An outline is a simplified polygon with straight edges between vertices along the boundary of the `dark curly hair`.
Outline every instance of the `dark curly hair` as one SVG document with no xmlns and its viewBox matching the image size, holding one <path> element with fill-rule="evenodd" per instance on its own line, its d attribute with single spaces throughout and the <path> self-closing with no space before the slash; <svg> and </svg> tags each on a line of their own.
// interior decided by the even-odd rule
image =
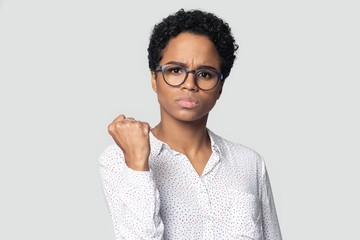
<svg viewBox="0 0 360 240">
<path fill-rule="evenodd" d="M 214 44 L 219 54 L 221 61 L 221 72 L 225 80 L 227 78 L 233 65 L 236 56 L 235 56 L 238 46 L 235 42 L 228 24 L 216 16 L 214 14 L 198 10 L 185 11 L 184 9 L 180 9 L 178 12 L 163 19 L 160 23 L 156 24 L 152 32 L 148 49 L 148 55 L 149 67 L 151 71 L 155 71 L 155 70 L 162 58 L 162 50 L 164 49 L 171 38 L 175 37 L 181 33 L 186 32 L 207 36 Z"/>
</svg>

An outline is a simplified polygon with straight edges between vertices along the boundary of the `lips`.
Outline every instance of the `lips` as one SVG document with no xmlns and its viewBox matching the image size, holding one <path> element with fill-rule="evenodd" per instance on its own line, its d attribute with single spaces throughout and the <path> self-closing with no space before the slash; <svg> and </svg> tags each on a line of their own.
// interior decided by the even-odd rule
<svg viewBox="0 0 360 240">
<path fill-rule="evenodd" d="M 191 97 L 185 96 L 179 98 L 177 98 L 176 101 L 181 107 L 190 109 L 193 108 L 194 108 L 199 105 L 199 103 L 197 99 Z"/>
</svg>

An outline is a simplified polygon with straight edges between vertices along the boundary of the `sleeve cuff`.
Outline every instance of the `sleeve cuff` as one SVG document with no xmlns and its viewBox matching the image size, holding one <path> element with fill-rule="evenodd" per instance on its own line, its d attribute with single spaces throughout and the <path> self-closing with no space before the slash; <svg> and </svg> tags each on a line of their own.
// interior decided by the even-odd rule
<svg viewBox="0 0 360 240">
<path fill-rule="evenodd" d="M 152 189 L 155 188 L 154 175 L 153 171 L 151 169 L 148 171 L 140 171 L 134 170 L 130 168 L 125 164 L 124 171 L 124 178 L 131 187 L 142 188 Z"/>
</svg>

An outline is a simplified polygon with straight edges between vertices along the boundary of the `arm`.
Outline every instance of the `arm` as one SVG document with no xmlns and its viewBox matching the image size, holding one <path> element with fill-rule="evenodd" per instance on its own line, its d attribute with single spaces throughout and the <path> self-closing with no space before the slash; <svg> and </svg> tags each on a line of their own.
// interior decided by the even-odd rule
<svg viewBox="0 0 360 240">
<path fill-rule="evenodd" d="M 107 148 L 100 157 L 100 173 L 104 194 L 113 223 L 116 237 L 116 239 L 129 239 L 133 240 L 140 239 L 162 239 L 164 226 L 159 214 L 160 206 L 159 192 L 154 182 L 152 170 L 148 171 L 137 171 L 130 168 L 126 165 L 122 151 L 115 145 Z"/>
<path fill-rule="evenodd" d="M 278 220 L 274 201 L 270 182 L 269 178 L 263 158 L 261 158 L 262 162 L 262 167 L 260 183 L 261 206 L 262 210 L 262 216 L 263 240 L 282 240 L 279 223 Z"/>
</svg>

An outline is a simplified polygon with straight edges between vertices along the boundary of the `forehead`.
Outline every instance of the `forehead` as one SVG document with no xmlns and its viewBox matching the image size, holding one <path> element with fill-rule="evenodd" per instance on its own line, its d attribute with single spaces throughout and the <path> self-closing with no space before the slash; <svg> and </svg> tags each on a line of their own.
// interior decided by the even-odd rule
<svg viewBox="0 0 360 240">
<path fill-rule="evenodd" d="M 186 64 L 190 66 L 203 65 L 207 65 L 212 66 L 219 70 L 220 70 L 220 57 L 213 42 L 206 36 L 189 33 L 182 33 L 177 36 L 169 40 L 168 45 L 164 48 L 160 65 L 166 64 L 167 62 L 174 61 L 181 62 Z"/>
</svg>

